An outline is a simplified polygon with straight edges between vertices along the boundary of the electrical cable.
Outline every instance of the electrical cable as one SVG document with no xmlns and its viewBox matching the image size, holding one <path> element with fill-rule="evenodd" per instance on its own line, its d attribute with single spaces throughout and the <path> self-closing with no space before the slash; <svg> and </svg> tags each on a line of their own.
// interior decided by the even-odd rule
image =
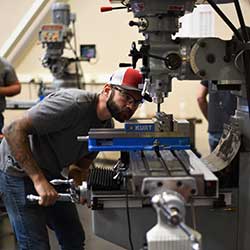
<svg viewBox="0 0 250 250">
<path fill-rule="evenodd" d="M 250 61 L 249 63 L 250 57 L 250 51 L 248 50 L 246 50 L 243 54 L 243 60 L 245 72 L 245 78 L 246 90 L 248 105 L 249 117 L 250 119 Z"/>
<path fill-rule="evenodd" d="M 249 64 L 250 58 L 250 52 L 249 50 L 245 50 L 244 52 L 243 50 L 243 60 L 245 75 L 246 93 L 247 97 L 248 107 L 248 111 L 250 111 L 250 63 Z M 234 0 L 234 2 L 238 18 L 240 23 L 242 36 L 243 36 L 243 43 L 246 44 L 249 42 L 249 35 L 247 31 L 245 23 L 241 9 L 240 5 L 238 0 Z M 249 119 L 250 117 L 250 112 L 249 113 Z"/>
<path fill-rule="evenodd" d="M 242 35 L 245 42 L 248 42 L 249 40 L 249 36 L 247 32 L 245 23 L 241 9 L 240 5 L 238 0 L 234 0 L 234 2 L 237 14 L 241 28 L 242 32 Z"/>
<path fill-rule="evenodd" d="M 192 221 L 192 225 L 194 230 L 197 230 L 197 226 L 196 217 L 195 207 L 193 201 L 193 199 L 191 199 L 190 204 L 191 213 Z"/>
<path fill-rule="evenodd" d="M 126 212 L 127 216 L 128 230 L 128 235 L 129 239 L 130 247 L 131 250 L 134 250 L 133 242 L 132 239 L 131 224 L 129 209 L 129 205 L 128 192 L 128 178 L 126 175 L 125 180 L 126 196 Z"/>
<path fill-rule="evenodd" d="M 240 58 L 243 54 L 245 50 L 246 49 L 242 50 L 235 56 L 234 63 L 234 65 L 238 70 L 239 71 L 242 73 L 244 72 L 238 63 Z"/>
<path fill-rule="evenodd" d="M 79 77 L 79 70 L 80 70 L 83 80 L 83 82 L 85 82 L 84 77 L 83 71 L 81 65 L 80 66 L 78 61 L 80 60 L 78 58 L 75 50 L 72 46 L 69 41 L 67 41 L 69 46 L 70 46 L 70 50 L 74 53 L 75 59 L 75 63 L 77 67 L 76 69 L 76 73 Z M 78 85 L 77 83 L 79 90 L 81 87 L 79 82 L 78 80 Z"/>
<path fill-rule="evenodd" d="M 75 56 L 76 60 L 75 64 L 76 76 L 77 86 L 80 90 L 81 87 L 80 85 L 79 72 L 79 67 L 78 69 L 79 65 L 78 62 L 77 47 L 76 32 L 75 25 L 75 21 L 72 21 L 73 25 L 72 24 L 73 29 L 74 39 L 74 48 L 73 52 Z"/>
</svg>

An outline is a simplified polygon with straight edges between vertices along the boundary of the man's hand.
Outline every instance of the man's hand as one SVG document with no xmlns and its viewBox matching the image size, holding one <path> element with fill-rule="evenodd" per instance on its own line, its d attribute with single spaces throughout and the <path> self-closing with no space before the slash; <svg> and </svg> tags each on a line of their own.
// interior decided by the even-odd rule
<svg viewBox="0 0 250 250">
<path fill-rule="evenodd" d="M 39 205 L 44 206 L 46 206 L 53 205 L 56 201 L 58 197 L 58 193 L 57 192 L 54 188 L 46 179 L 47 178 L 42 178 L 41 180 L 37 181 L 34 182 L 34 186 L 38 194 L 41 198 L 40 202 L 39 200 Z"/>
<path fill-rule="evenodd" d="M 32 181 L 37 192 L 41 199 L 38 203 L 43 206 L 48 206 L 54 204 L 58 196 L 56 190 L 48 182 L 43 174 L 43 172 L 34 158 L 31 150 L 29 136 L 35 130 L 32 123 L 32 120 L 27 113 L 22 117 L 15 120 L 9 125 L 5 127 L 4 131 L 4 135 L 13 156 L 18 163 L 21 168 L 25 171 Z"/>
</svg>

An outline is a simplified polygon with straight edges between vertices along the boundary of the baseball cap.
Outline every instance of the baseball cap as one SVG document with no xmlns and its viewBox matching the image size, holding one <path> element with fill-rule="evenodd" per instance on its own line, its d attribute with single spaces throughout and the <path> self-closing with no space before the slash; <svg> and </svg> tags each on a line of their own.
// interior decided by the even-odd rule
<svg viewBox="0 0 250 250">
<path fill-rule="evenodd" d="M 122 88 L 126 90 L 136 91 L 141 93 L 142 92 L 143 84 L 142 80 L 143 80 L 142 74 L 138 70 L 131 68 L 121 68 L 119 69 L 113 73 L 108 82 L 109 84 L 114 85 L 120 86 Z M 141 97 L 147 101 L 152 102 L 152 99 L 147 92 L 145 95 Z"/>
</svg>

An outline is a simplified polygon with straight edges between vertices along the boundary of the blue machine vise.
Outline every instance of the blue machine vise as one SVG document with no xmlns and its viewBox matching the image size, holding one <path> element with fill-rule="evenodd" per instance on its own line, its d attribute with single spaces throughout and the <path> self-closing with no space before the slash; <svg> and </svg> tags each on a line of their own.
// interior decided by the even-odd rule
<svg viewBox="0 0 250 250">
<path fill-rule="evenodd" d="M 136 123 L 130 122 L 126 123 L 124 129 L 91 129 L 89 132 L 88 143 L 88 147 L 89 151 L 124 151 L 147 150 L 181 150 L 190 149 L 189 125 L 187 121 L 183 122 L 176 122 L 173 131 L 157 131 L 157 128 L 154 123 Z"/>
</svg>

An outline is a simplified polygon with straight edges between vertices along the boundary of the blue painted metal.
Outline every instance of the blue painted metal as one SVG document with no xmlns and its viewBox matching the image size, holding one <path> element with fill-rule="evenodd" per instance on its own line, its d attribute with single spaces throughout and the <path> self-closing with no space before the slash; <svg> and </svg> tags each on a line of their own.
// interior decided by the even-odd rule
<svg viewBox="0 0 250 250">
<path fill-rule="evenodd" d="M 88 147 L 89 151 L 124 151 L 147 150 L 154 150 L 157 148 L 160 150 L 181 150 L 190 149 L 190 137 L 168 137 L 140 138 L 127 138 L 107 138 L 103 139 L 89 138 L 88 141 Z M 129 137 L 129 132 L 128 135 Z"/>
</svg>

